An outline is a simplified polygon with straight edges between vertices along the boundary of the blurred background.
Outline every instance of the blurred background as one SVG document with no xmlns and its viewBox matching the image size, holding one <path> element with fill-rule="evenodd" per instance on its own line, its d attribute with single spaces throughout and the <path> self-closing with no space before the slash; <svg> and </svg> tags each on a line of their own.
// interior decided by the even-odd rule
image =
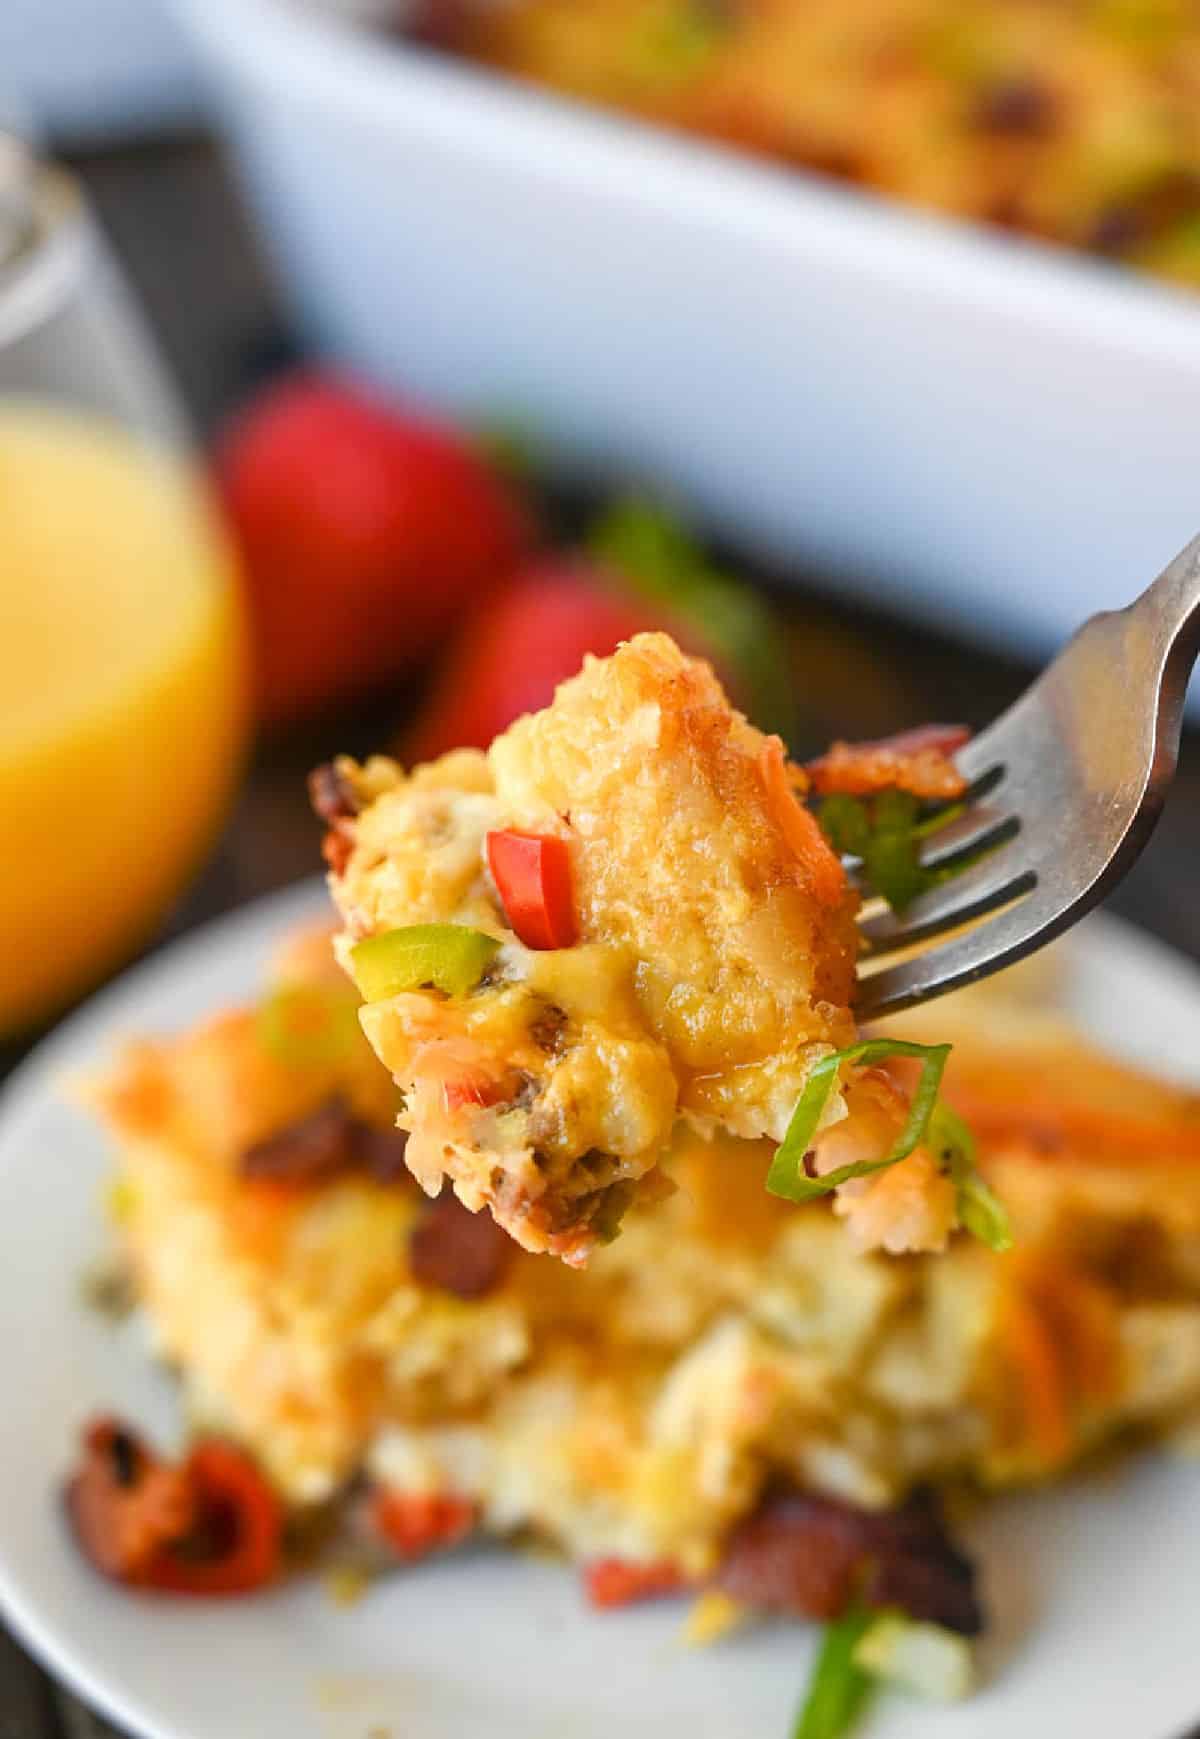
<svg viewBox="0 0 1200 1739">
<path fill-rule="evenodd" d="M 1125 603 L 1200 525 L 1196 434 L 1200 381 L 1200 25 L 1184 0 L 815 0 L 803 6 L 717 0 L 309 0 L 6 0 L 0 20 L 0 1062 L 7 1069 L 81 994 L 165 936 L 320 867 L 304 774 L 333 751 L 421 756 L 488 739 L 580 663 L 643 627 L 664 626 L 715 661 L 743 706 L 803 758 L 838 737 L 872 737 L 931 719 L 985 724 L 1088 610 Z M 1200 915 L 1192 896 L 1200 833 L 1200 752 L 1193 732 L 1161 832 L 1113 905 L 1200 959 Z M 0 1659 L 0 1731 L 84 1734 L 90 1720 L 13 1651 Z"/>
</svg>

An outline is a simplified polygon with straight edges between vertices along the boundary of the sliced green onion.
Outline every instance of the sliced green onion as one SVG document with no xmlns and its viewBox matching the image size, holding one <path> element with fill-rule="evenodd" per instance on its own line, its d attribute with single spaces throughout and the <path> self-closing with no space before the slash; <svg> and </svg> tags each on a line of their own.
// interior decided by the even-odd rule
<svg viewBox="0 0 1200 1739">
<path fill-rule="evenodd" d="M 353 974 L 364 999 L 374 1003 L 405 991 L 434 987 L 449 996 L 462 996 L 476 985 L 501 945 L 496 938 L 466 926 L 447 924 L 403 926 L 368 938 L 351 949 Z"/>
<path fill-rule="evenodd" d="M 874 1039 L 863 1041 L 823 1058 L 812 1070 L 797 1103 L 784 1138 L 773 1159 L 766 1183 L 768 1192 L 800 1203 L 827 1193 L 851 1179 L 870 1175 L 905 1159 L 922 1141 L 935 1107 L 950 1044 L 928 1046 L 901 1040 Z M 903 1129 L 890 1151 L 877 1160 L 858 1161 L 817 1177 L 808 1176 L 804 1163 L 843 1064 L 873 1064 L 894 1055 L 922 1059 L 921 1073 Z"/>
<path fill-rule="evenodd" d="M 871 823 L 865 803 L 860 799 L 845 793 L 832 793 L 822 800 L 816 812 L 818 821 L 834 850 L 841 854 L 864 857 L 870 841 Z"/>
<path fill-rule="evenodd" d="M 1011 1249 L 1013 1238 L 1007 1209 L 978 1172 L 975 1140 L 964 1120 L 949 1106 L 939 1100 L 929 1120 L 927 1144 L 938 1161 L 948 1172 L 956 1187 L 956 1207 L 959 1220 L 967 1230 L 994 1251 L 1001 1252 Z"/>
<path fill-rule="evenodd" d="M 933 1622 L 915 1620 L 900 1612 L 888 1612 L 874 1616 L 853 1650 L 853 1663 L 868 1674 L 938 1702 L 954 1702 L 968 1695 L 974 1684 L 974 1659 L 969 1639 Z"/>
<path fill-rule="evenodd" d="M 843 1739 L 852 1729 L 873 1689 L 872 1679 L 856 1662 L 855 1653 L 860 1641 L 872 1622 L 872 1613 L 855 1608 L 826 1628 L 805 1699 L 793 1728 L 792 1739 Z"/>
<path fill-rule="evenodd" d="M 817 820 L 836 851 L 862 859 L 862 878 L 868 888 L 885 899 L 895 912 L 902 913 L 914 900 L 957 875 L 974 860 L 966 856 L 950 867 L 932 868 L 920 862 L 920 842 L 951 822 L 962 810 L 962 805 L 947 804 L 930 815 L 915 795 L 899 790 L 886 790 L 867 800 L 836 792 L 824 798 L 816 810 Z"/>
<path fill-rule="evenodd" d="M 1003 1203 L 977 1173 L 972 1173 L 957 1182 L 957 1209 L 959 1220 L 968 1231 L 995 1252 L 1002 1253 L 1012 1248 L 1013 1238 L 1009 1216 Z"/>
<path fill-rule="evenodd" d="M 262 1048 L 278 1061 L 290 1066 L 301 1067 L 335 1063 L 349 1055 L 360 1039 L 357 1017 L 358 1000 L 350 986 L 331 983 L 294 983 L 279 985 L 259 1006 L 256 1019 L 257 1035 Z"/>
<path fill-rule="evenodd" d="M 923 839 L 934 835 L 965 814 L 967 806 L 964 802 L 958 801 L 942 805 L 914 825 L 912 830 L 914 838 Z"/>
<path fill-rule="evenodd" d="M 941 878 L 921 864 L 915 829 L 918 823 L 920 804 L 911 793 L 888 789 L 878 794 L 872 802 L 872 827 L 864 858 L 864 865 L 869 881 L 896 911 L 902 911 Z"/>
</svg>

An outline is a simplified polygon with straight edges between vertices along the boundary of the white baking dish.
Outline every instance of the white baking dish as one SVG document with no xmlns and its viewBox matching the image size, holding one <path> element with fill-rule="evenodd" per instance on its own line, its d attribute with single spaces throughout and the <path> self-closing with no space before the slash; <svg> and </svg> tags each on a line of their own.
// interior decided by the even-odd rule
<svg viewBox="0 0 1200 1739">
<path fill-rule="evenodd" d="M 158 0 L 0 0 L 0 112 L 11 92 L 28 108 L 37 125 L 57 142 L 85 143 L 139 135 L 196 118 L 196 94 L 189 57 L 176 27 Z"/>
<path fill-rule="evenodd" d="M 652 478 L 681 491 L 717 524 L 764 551 L 815 562 L 852 590 L 1026 649 L 1046 650 L 1097 606 L 1124 602 L 1200 525 L 1200 301 L 1107 267 L 925 217 L 614 117 L 298 12 L 279 0 L 175 0 L 199 52 L 283 283 L 310 334 L 353 367 L 457 410 L 528 411 L 573 462 Z"/>
</svg>

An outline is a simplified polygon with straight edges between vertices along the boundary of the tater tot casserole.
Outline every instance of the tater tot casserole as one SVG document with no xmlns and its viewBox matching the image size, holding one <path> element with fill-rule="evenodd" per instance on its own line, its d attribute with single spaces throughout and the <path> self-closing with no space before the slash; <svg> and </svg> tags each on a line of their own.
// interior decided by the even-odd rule
<svg viewBox="0 0 1200 1739">
<path fill-rule="evenodd" d="M 955 1042 L 944 1091 L 980 1134 L 982 1170 L 1010 1206 L 1016 1247 L 1006 1255 L 959 1236 L 943 1255 L 858 1254 L 826 1202 L 798 1208 L 763 1191 L 771 1144 L 678 1130 L 662 1165 L 674 1190 L 628 1208 L 622 1235 L 579 1271 L 519 1249 L 485 1213 L 471 1215 L 450 1192 L 430 1201 L 405 1169 L 392 1082 L 345 1018 L 348 995 L 323 930 L 297 937 L 258 1005 L 229 1011 L 176 1038 L 132 1043 L 92 1094 L 114 1137 L 112 1219 L 135 1299 L 159 1356 L 176 1371 L 192 1429 L 249 1453 L 286 1518 L 340 1514 L 358 1549 L 371 1537 L 374 1570 L 480 1534 L 550 1545 L 578 1565 L 596 1605 L 686 1591 L 702 1624 L 766 1609 L 829 1619 L 843 1611 L 869 1563 L 868 1600 L 963 1636 L 980 1628 L 987 1602 L 947 1531 L 937 1494 L 1051 1480 L 1098 1446 L 1131 1437 L 1187 1435 L 1200 1425 L 1200 1109 L 1195 1098 L 1103 1059 L 1049 1019 L 983 996 L 938 1020 Z"/>
<path fill-rule="evenodd" d="M 132 1041 L 88 1093 L 114 1140 L 110 1207 L 124 1289 L 180 1387 L 191 1447 L 172 1463 L 119 1418 L 93 1418 L 65 1498 L 74 1537 L 97 1569 L 133 1587 L 185 1594 L 244 1595 L 316 1556 L 343 1589 L 472 1538 L 551 1550 L 575 1565 L 594 1606 L 687 1595 L 692 1640 L 708 1641 L 767 1612 L 827 1622 L 806 1710 L 885 1678 L 949 1699 L 971 1688 L 971 1641 L 986 1625 L 987 1592 L 951 1530 L 970 1495 L 1052 1480 L 1104 1446 L 1200 1436 L 1200 1099 L 1103 1058 L 1035 1005 L 978 989 L 864 1035 L 853 1020 L 860 885 L 885 890 L 897 910 L 924 887 L 918 839 L 959 812 L 961 729 L 934 725 L 874 744 L 838 744 L 803 769 L 731 707 L 711 667 L 648 633 L 597 659 L 491 744 L 405 771 L 389 758 L 328 763 L 312 777 L 337 920 L 290 939 L 259 999 L 175 1036 Z"/>
</svg>

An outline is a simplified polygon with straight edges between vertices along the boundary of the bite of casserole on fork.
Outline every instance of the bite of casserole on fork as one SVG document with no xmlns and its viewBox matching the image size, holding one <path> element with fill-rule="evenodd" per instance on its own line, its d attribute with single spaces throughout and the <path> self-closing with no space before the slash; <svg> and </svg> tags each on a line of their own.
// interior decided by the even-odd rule
<svg viewBox="0 0 1200 1739">
<path fill-rule="evenodd" d="M 956 1223 L 961 1181 L 945 1157 L 918 1143 L 937 1087 L 933 1074 L 913 1093 L 859 1044 L 853 1013 L 859 895 L 808 808 L 804 773 L 730 705 L 713 671 L 660 634 L 641 634 L 605 660 L 590 657 L 545 710 L 519 720 L 485 752 L 462 750 L 406 774 L 390 759 L 340 760 L 313 775 L 314 803 L 326 821 L 330 884 L 342 924 L 336 951 L 365 999 L 360 1018 L 370 1042 L 402 1092 L 408 1167 L 431 1195 L 447 1181 L 470 1210 L 488 1209 L 519 1244 L 578 1265 L 614 1234 L 629 1203 L 673 1188 L 664 1161 L 676 1124 L 745 1141 L 746 1164 L 761 1164 L 762 1137 L 781 1143 L 770 1186 L 797 1199 L 886 1159 L 887 1167 L 845 1179 L 835 1204 L 864 1248 L 940 1249 Z"/>
</svg>

